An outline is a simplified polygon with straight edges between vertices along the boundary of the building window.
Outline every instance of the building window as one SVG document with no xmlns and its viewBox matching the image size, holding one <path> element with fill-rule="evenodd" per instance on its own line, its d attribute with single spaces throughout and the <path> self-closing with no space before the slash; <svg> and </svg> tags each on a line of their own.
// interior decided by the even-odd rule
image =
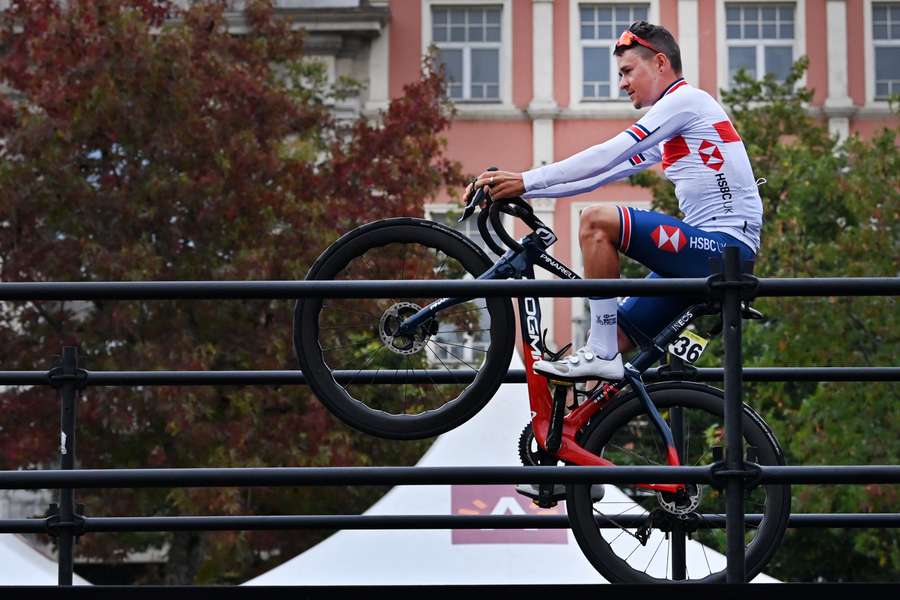
<svg viewBox="0 0 900 600">
<path fill-rule="evenodd" d="M 873 36 L 874 42 L 875 86 L 875 98 L 879 100 L 886 100 L 895 94 L 900 94 L 900 3 L 875 3 L 872 7 Z"/>
<path fill-rule="evenodd" d="M 448 93 L 451 99 L 463 101 L 495 102 L 500 100 L 501 6 L 433 6 L 432 11 L 432 39 L 438 49 L 438 60 L 444 65 L 448 83 Z"/>
<path fill-rule="evenodd" d="M 648 20 L 649 4 L 583 4 L 579 6 L 580 12 L 580 34 L 582 58 L 582 101 L 600 101 L 627 98 L 627 94 L 618 89 L 618 74 L 617 65 L 612 54 L 618 36 L 635 21 Z"/>
<path fill-rule="evenodd" d="M 795 35 L 795 4 L 765 3 L 758 4 L 740 3 L 728 3 L 725 8 L 726 16 L 726 34 L 728 50 L 728 59 L 729 81 L 733 81 L 738 70 L 743 69 L 752 77 L 760 79 L 766 74 L 771 74 L 779 81 L 785 80 L 792 66 Z"/>
</svg>

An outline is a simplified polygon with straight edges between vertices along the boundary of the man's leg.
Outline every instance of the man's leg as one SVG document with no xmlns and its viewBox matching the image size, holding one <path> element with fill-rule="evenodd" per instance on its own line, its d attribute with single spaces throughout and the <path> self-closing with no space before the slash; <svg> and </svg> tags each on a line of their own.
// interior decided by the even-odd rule
<svg viewBox="0 0 900 600">
<path fill-rule="evenodd" d="M 580 222 L 579 238 L 584 264 L 585 277 L 592 279 L 618 279 L 620 275 L 619 266 L 619 247 L 621 243 L 621 216 L 618 207 L 605 205 L 594 205 L 582 211 Z M 589 298 L 591 326 L 587 346 L 601 358 L 608 359 L 612 358 L 622 350 L 627 350 L 631 344 L 629 338 L 618 328 L 616 315 L 618 308 L 616 298 L 593 298 Z"/>
</svg>

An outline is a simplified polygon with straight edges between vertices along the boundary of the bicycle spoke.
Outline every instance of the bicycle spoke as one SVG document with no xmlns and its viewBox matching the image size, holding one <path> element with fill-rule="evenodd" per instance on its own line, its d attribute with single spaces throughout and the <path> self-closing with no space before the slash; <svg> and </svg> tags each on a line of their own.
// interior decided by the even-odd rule
<svg viewBox="0 0 900 600">
<path fill-rule="evenodd" d="M 670 543 L 667 547 L 666 558 L 666 563 L 664 573 L 664 577 L 670 577 L 669 566 L 669 559 L 670 553 L 672 549 L 672 545 Z M 674 580 L 674 573 L 672 573 L 672 577 Z M 674 561 L 673 563 L 673 572 L 674 570 Z"/>
<path fill-rule="evenodd" d="M 633 554 L 640 548 L 644 546 L 636 536 L 633 536 L 638 543 L 637 545 L 629 554 L 623 561 L 627 563 L 628 559 L 630 559 Z"/>
<path fill-rule="evenodd" d="M 661 464 L 657 461 L 652 460 L 632 450 L 628 449 L 616 444 L 608 444 L 607 447 L 611 447 L 613 450 L 617 449 L 624 453 L 631 455 L 638 458 L 643 461 L 647 465 L 657 465 Z"/>
<path fill-rule="evenodd" d="M 478 308 L 472 308 L 461 310 L 457 310 L 444 313 L 439 313 L 442 317 L 453 316 L 451 315 L 471 313 L 486 310 L 489 308 L 485 306 Z"/>
<path fill-rule="evenodd" d="M 407 385 L 405 382 L 402 387 L 403 387 L 403 406 L 404 411 L 408 407 L 407 396 Z M 407 367 L 406 372 L 407 378 L 409 375 L 409 357 L 407 354 L 406 359 L 406 363 Z"/>
<path fill-rule="evenodd" d="M 371 354 L 368 360 L 361 366 L 359 370 L 357 370 L 356 374 L 357 378 L 361 372 L 367 367 L 378 354 L 385 350 L 386 347 L 382 346 L 378 350 Z"/>
<path fill-rule="evenodd" d="M 449 333 L 469 333 L 490 331 L 489 327 L 484 329 L 471 329 L 449 330 L 440 330 L 435 334 L 437 335 Z"/>
<path fill-rule="evenodd" d="M 486 353 L 488 350 L 476 347 L 444 341 L 435 340 L 435 343 L 439 343 L 452 346 L 465 348 L 470 349 L 477 351 Z"/>
<path fill-rule="evenodd" d="M 434 387 L 435 396 L 440 388 L 438 383 L 432 378 L 430 374 L 427 374 L 428 370 L 426 368 L 426 373 L 429 379 Z M 431 351 L 433 355 L 435 353 L 429 349 L 426 344 L 425 349 L 427 351 Z M 440 357 L 435 354 L 436 358 L 440 361 Z M 448 372 L 451 370 L 444 365 Z"/>
<path fill-rule="evenodd" d="M 706 544 L 698 541 L 697 543 L 700 545 L 709 573 L 712 574 L 712 570 L 706 551 Z M 706 518 L 701 515 L 700 518 L 702 522 L 707 522 Z"/>
<path fill-rule="evenodd" d="M 458 356 L 448 349 L 447 352 L 452 356 L 464 364 L 465 364 L 475 371 L 479 370 L 478 369 Z M 440 342 L 438 342 L 434 340 L 430 342 L 440 346 Z"/>
<path fill-rule="evenodd" d="M 662 536 L 660 542 L 657 546 L 650 558 L 643 572 L 647 573 L 659 549 L 666 540 L 665 536 Z"/>
<path fill-rule="evenodd" d="M 453 370 L 451 370 L 436 352 L 428 346 L 427 342 L 425 346 L 427 350 L 429 350 L 433 354 L 444 367 L 448 372 L 452 374 Z"/>
<path fill-rule="evenodd" d="M 372 340 L 362 340 L 355 343 L 345 344 L 340 345 L 336 346 L 331 346 L 327 348 L 322 348 L 322 352 L 327 352 L 332 350 L 350 348 L 356 348 L 362 345 L 369 344 Z M 384 345 L 380 348 L 383 349 Z"/>
<path fill-rule="evenodd" d="M 627 533 L 624 529 L 621 529 L 618 535 L 609 542 L 608 543 L 610 546 L 624 534 Z"/>
<path fill-rule="evenodd" d="M 344 329 L 362 327 L 372 327 L 375 325 L 369 321 L 364 323 L 357 323 L 341 325 L 337 325 L 324 327 L 320 327 L 319 330 L 320 331 L 339 329 Z"/>
<path fill-rule="evenodd" d="M 371 379 L 368 384 L 374 384 L 376 380 L 378 374 L 382 369 L 379 367 L 373 374 Z"/>
</svg>

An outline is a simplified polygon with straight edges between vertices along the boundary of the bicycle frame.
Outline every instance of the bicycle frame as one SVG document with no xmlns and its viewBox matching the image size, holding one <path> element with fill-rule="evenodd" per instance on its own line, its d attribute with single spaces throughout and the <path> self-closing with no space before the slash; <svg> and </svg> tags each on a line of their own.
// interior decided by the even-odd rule
<svg viewBox="0 0 900 600">
<path fill-rule="evenodd" d="M 517 297 L 523 345 L 523 353 L 532 418 L 534 436 L 541 448 L 547 450 L 553 404 L 548 379 L 534 371 L 533 364 L 549 353 L 544 346 L 541 325 L 541 310 L 537 297 Z M 641 373 L 655 363 L 665 354 L 665 350 L 696 317 L 708 312 L 705 302 L 691 306 L 652 340 L 647 340 L 633 360 L 626 363 L 623 381 L 635 390 L 667 447 L 667 464 L 677 466 L 681 465 L 671 430 L 654 405 L 641 378 Z M 516 213 L 534 230 L 503 254 L 494 265 L 477 278 L 481 280 L 535 278 L 534 266 L 537 265 L 563 279 L 581 279 L 578 275 L 544 251 L 558 239 L 551 230 L 531 213 L 525 217 Z M 614 463 L 586 450 L 578 443 L 576 436 L 592 417 L 604 407 L 613 394 L 604 393 L 579 405 L 562 419 L 561 441 L 554 457 L 580 466 L 602 466 L 615 467 Z M 427 306 L 404 321 L 400 328 L 411 330 L 449 307 L 471 300 L 471 298 L 444 298 Z M 684 489 L 683 484 L 635 484 L 644 489 L 674 493 Z M 479 229 L 485 238 L 484 219 L 479 219 Z M 492 221 L 496 231 L 499 222 L 493 217 Z M 500 237 L 505 240 L 509 239 L 505 232 Z M 488 244 L 495 248 L 492 239 Z"/>
</svg>

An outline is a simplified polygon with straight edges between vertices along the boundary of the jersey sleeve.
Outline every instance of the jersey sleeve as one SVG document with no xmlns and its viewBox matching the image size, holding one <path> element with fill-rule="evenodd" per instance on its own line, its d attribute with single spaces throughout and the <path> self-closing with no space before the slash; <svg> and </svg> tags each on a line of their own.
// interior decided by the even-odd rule
<svg viewBox="0 0 900 600">
<path fill-rule="evenodd" d="M 561 184 L 591 179 L 608 172 L 624 161 L 626 165 L 632 156 L 644 154 L 680 132 L 695 118 L 695 112 L 690 105 L 691 94 L 678 93 L 664 96 L 636 123 L 606 142 L 591 147 L 564 160 L 524 172 L 523 177 L 526 193 L 542 190 Z"/>
<path fill-rule="evenodd" d="M 561 183 L 541 189 L 529 191 L 521 195 L 524 198 L 553 198 L 573 196 L 591 191 L 603 185 L 628 177 L 645 169 L 661 160 L 661 148 L 657 145 L 633 156 L 627 160 L 620 163 L 604 173 L 588 178 L 572 182 Z"/>
</svg>

